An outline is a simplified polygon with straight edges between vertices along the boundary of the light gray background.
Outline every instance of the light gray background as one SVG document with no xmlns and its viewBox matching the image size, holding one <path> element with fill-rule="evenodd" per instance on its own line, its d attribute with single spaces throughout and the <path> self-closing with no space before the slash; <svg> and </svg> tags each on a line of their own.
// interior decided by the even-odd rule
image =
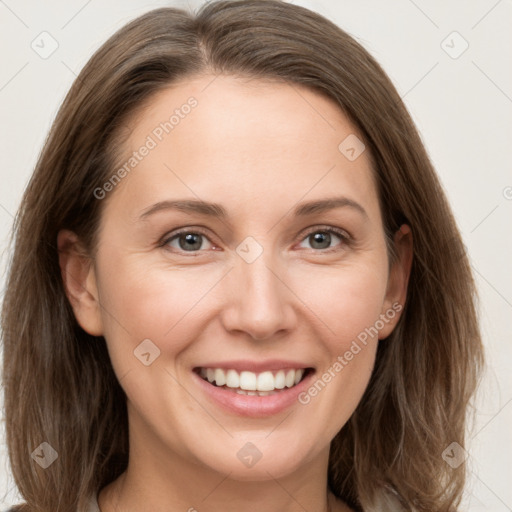
<svg viewBox="0 0 512 512">
<path fill-rule="evenodd" d="M 451 1 L 401 0 L 385 1 L 332 0 L 296 1 L 300 4 L 318 11 L 352 34 L 374 55 L 391 77 L 418 126 L 451 203 L 469 252 L 481 299 L 481 322 L 489 367 L 479 395 L 477 422 L 468 451 L 471 470 L 463 510 L 495 512 L 512 511 L 511 461 L 512 457 L 512 380 L 510 368 L 512 361 L 512 274 L 511 270 L 512 252 L 511 230 L 512 210 L 511 136 L 512 132 L 512 2 L 508 0 Z M 8 254 L 5 248 L 13 217 L 50 125 L 63 98 L 75 77 L 96 48 L 127 21 L 153 8 L 174 5 L 186 7 L 187 2 L 128 0 L 123 1 L 73 0 L 28 1 L 0 0 L 0 115 L 0 243 L 2 253 L 0 288 L 3 292 Z M 19 502 L 19 498 L 7 464 L 2 418 L 0 445 L 0 508 Z M 46 30 L 58 43 L 58 49 L 45 60 L 30 47 L 33 41 L 42 46 L 40 33 Z M 202 2 L 190 0 L 187 4 L 193 9 Z M 466 42 L 470 46 L 460 55 Z"/>
</svg>

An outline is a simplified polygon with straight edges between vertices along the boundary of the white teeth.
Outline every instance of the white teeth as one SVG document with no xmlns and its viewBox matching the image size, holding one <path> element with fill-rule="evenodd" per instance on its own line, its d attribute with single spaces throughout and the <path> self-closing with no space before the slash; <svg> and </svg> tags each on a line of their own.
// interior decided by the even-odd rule
<svg viewBox="0 0 512 512">
<path fill-rule="evenodd" d="M 285 386 L 285 373 L 282 369 L 276 373 L 274 380 L 275 389 L 283 389 Z"/>
<path fill-rule="evenodd" d="M 226 377 L 224 371 L 220 369 L 215 369 L 214 375 L 214 379 L 216 383 L 217 386 L 222 386 L 226 384 Z M 212 382 L 212 380 L 209 381 Z"/>
<path fill-rule="evenodd" d="M 294 385 L 295 377 L 295 372 L 294 370 L 290 370 L 286 373 L 285 382 L 286 387 L 291 387 Z"/>
<path fill-rule="evenodd" d="M 245 371 L 240 372 L 240 383 L 239 387 L 244 390 L 256 391 L 257 387 L 257 381 L 256 376 L 253 372 Z"/>
<path fill-rule="evenodd" d="M 267 372 L 260 373 L 257 378 L 257 389 L 260 391 L 271 391 L 275 389 L 275 381 L 272 372 L 266 371 Z"/>
<path fill-rule="evenodd" d="M 226 371 L 220 368 L 201 368 L 199 372 L 202 377 L 206 379 L 211 383 L 215 382 L 218 387 L 226 386 L 243 394 L 264 396 L 271 393 L 275 390 L 280 390 L 286 387 L 290 388 L 299 383 L 304 375 L 304 369 L 300 369 L 280 370 L 276 372 L 266 371 L 258 374 L 248 371 L 243 371 L 239 374 L 236 370 L 230 369 Z"/>
<path fill-rule="evenodd" d="M 233 388 L 239 388 L 240 386 L 240 380 L 239 375 L 235 370 L 231 369 L 227 371 L 226 376 L 226 386 Z"/>
<path fill-rule="evenodd" d="M 266 396 L 276 394 L 276 392 L 274 391 L 267 392 L 263 391 L 247 391 L 240 389 L 231 389 L 231 391 L 235 392 L 242 395 L 259 396 Z"/>
</svg>

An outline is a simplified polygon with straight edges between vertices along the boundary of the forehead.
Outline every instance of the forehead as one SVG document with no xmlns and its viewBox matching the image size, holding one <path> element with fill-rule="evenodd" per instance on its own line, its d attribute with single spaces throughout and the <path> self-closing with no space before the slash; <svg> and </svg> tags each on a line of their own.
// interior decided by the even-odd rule
<svg viewBox="0 0 512 512">
<path fill-rule="evenodd" d="M 216 202 L 231 201 L 232 205 L 268 209 L 272 201 L 292 202 L 341 193 L 352 196 L 372 209 L 377 199 L 368 151 L 364 151 L 355 159 L 347 157 L 345 140 L 359 152 L 364 146 L 356 129 L 333 100 L 300 85 L 266 80 L 227 76 L 206 75 L 185 80 L 158 92 L 129 120 L 130 134 L 123 144 L 123 152 L 117 166 L 125 166 L 130 172 L 115 189 L 116 200 L 139 205 L 158 199 L 188 196 Z"/>
</svg>

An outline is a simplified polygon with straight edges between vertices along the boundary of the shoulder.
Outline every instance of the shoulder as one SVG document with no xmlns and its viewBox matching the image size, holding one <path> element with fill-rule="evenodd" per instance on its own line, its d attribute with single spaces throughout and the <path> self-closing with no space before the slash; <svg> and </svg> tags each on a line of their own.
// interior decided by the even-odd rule
<svg viewBox="0 0 512 512">
<path fill-rule="evenodd" d="M 90 496 L 88 505 L 87 507 L 86 512 L 100 512 L 96 494 Z M 14 505 L 7 509 L 0 510 L 0 512 L 18 512 L 21 506 L 26 505 L 26 503 L 19 503 L 21 504 Z"/>
<path fill-rule="evenodd" d="M 95 494 L 91 495 L 89 499 L 89 505 L 87 511 L 88 512 L 100 512 L 100 510 L 98 502 L 98 495 L 96 492 Z"/>
<path fill-rule="evenodd" d="M 376 494 L 375 499 L 371 508 L 369 508 L 367 512 L 406 512 L 406 509 L 402 505 L 396 493 L 390 489 L 386 489 L 382 488 L 380 492 Z M 410 512 L 414 512 L 411 509 Z"/>
<path fill-rule="evenodd" d="M 415 512 L 416 509 L 406 508 L 402 505 L 397 493 L 390 488 L 380 488 L 374 495 L 372 503 L 367 505 L 364 509 L 364 512 Z M 330 493 L 329 494 L 329 509 L 333 512 L 355 512 L 343 500 Z"/>
</svg>

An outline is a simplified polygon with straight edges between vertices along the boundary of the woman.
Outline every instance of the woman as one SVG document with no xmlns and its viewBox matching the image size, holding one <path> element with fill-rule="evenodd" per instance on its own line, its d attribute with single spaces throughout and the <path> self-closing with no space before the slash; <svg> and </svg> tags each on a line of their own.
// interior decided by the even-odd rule
<svg viewBox="0 0 512 512">
<path fill-rule="evenodd" d="M 84 511 L 236 510 L 297 511 L 457 510 L 465 480 L 463 453 L 466 412 L 483 360 L 474 302 L 475 290 L 463 244 L 445 196 L 415 128 L 397 92 L 379 65 L 358 43 L 328 20 L 303 8 L 273 0 L 211 2 L 194 15 L 173 8 L 152 11 L 123 27 L 96 52 L 75 81 L 56 119 L 24 198 L 15 224 L 15 247 L 3 307 L 4 378 L 7 445 L 14 478 L 26 502 L 13 510 Z M 442 454 L 448 449 L 458 463 L 447 465 Z"/>
</svg>

